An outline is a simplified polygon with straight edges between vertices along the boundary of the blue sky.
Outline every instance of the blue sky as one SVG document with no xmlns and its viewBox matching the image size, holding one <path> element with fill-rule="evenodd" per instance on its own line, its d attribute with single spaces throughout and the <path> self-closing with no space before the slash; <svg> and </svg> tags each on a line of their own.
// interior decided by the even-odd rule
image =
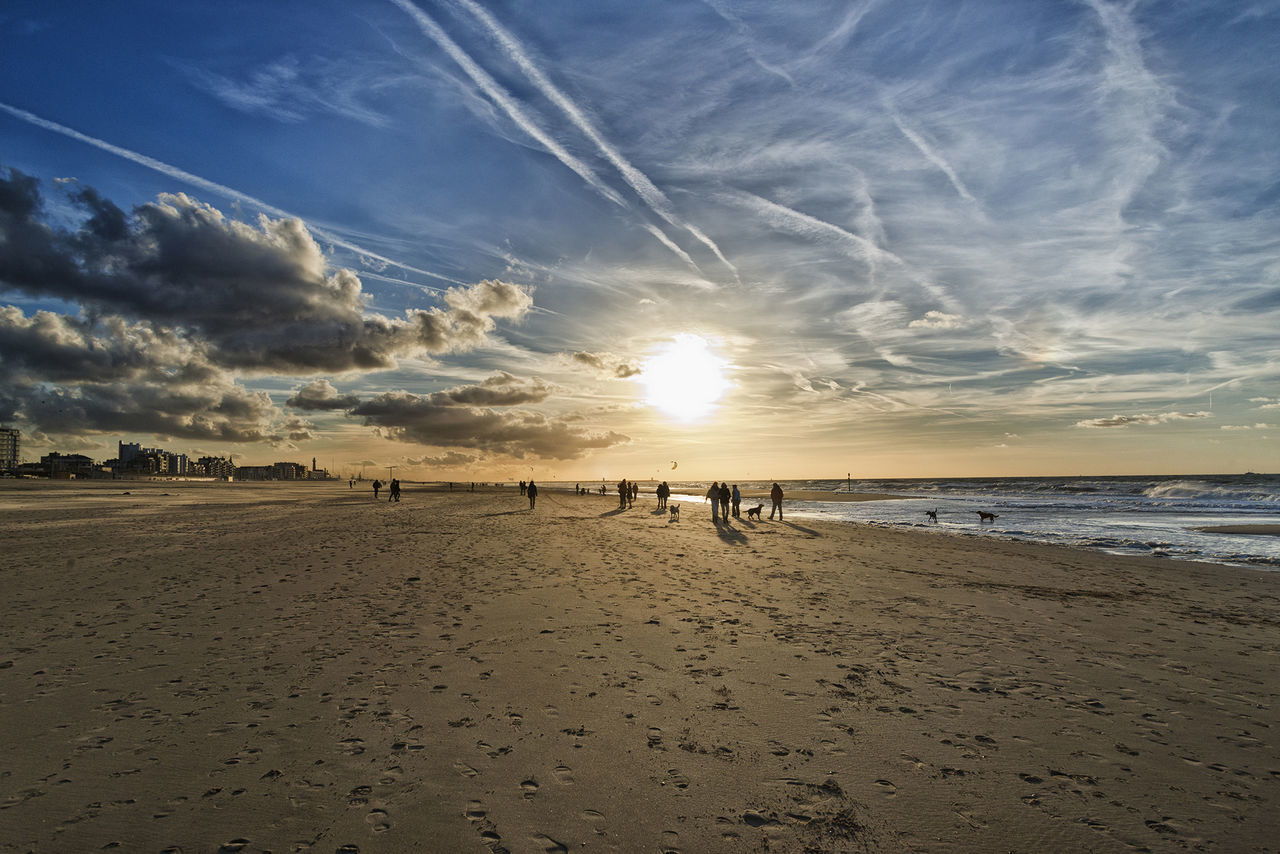
<svg viewBox="0 0 1280 854">
<path fill-rule="evenodd" d="M 488 479 L 668 476 L 736 478 L 1276 471 L 1280 430 L 1280 62 L 1280 2 L 677 2 L 354 2 L 53 4 L 17 1 L 0 10 L 0 235 L 0 418 L 24 429 L 26 456 L 53 449 L 110 457 L 119 438 L 255 462 L 316 457 L 331 468 L 398 464 L 408 476 Z M 717 399 L 661 405 L 682 374 L 653 360 L 673 348 L 690 377 L 719 372 Z"/>
</svg>

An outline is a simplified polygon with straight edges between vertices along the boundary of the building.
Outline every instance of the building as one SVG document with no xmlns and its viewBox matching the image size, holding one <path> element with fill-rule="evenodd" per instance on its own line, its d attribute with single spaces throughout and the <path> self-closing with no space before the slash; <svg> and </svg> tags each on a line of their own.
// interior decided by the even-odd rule
<svg viewBox="0 0 1280 854">
<path fill-rule="evenodd" d="M 0 427 L 0 471 L 12 472 L 17 470 L 20 460 L 19 456 L 20 446 L 20 432 L 16 429 L 4 427 Z"/>
<path fill-rule="evenodd" d="M 55 451 L 41 457 L 40 464 L 45 474 L 51 478 L 80 478 L 96 476 L 102 476 L 104 471 L 92 458 L 79 454 L 62 454 Z"/>
<path fill-rule="evenodd" d="M 230 457 L 224 458 L 220 457 L 204 456 L 195 461 L 191 466 L 194 474 L 222 479 L 233 479 L 236 474 L 236 467 Z"/>
</svg>

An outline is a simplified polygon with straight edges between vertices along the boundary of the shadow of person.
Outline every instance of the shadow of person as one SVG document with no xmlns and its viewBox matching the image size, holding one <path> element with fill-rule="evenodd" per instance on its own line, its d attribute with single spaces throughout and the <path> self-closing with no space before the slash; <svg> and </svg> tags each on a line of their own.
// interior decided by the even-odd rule
<svg viewBox="0 0 1280 854">
<path fill-rule="evenodd" d="M 624 512 L 624 508 L 619 507 L 599 514 L 599 518 L 604 518 L 614 516 Z"/>
<path fill-rule="evenodd" d="M 748 542 L 746 536 L 731 525 L 727 523 L 721 523 L 717 522 L 716 531 L 718 537 L 727 543 L 735 545 L 744 545 Z"/>
<path fill-rule="evenodd" d="M 520 510 L 505 511 L 482 514 L 481 518 L 489 518 L 510 515 L 515 515 L 529 512 L 529 508 L 525 508 Z"/>
<path fill-rule="evenodd" d="M 793 522 L 786 522 L 780 519 L 778 524 L 782 524 L 794 529 L 811 537 L 818 538 L 822 537 L 822 534 L 812 529 L 801 526 Z"/>
</svg>

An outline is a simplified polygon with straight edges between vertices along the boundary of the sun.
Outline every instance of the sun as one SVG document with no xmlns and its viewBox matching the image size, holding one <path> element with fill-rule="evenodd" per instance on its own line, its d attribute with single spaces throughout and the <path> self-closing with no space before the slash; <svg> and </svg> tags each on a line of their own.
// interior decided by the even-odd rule
<svg viewBox="0 0 1280 854">
<path fill-rule="evenodd" d="M 640 378 L 647 390 L 646 402 L 678 420 L 692 420 L 708 414 L 729 386 L 724 374 L 725 362 L 712 351 L 708 342 L 697 335 L 680 334 L 644 363 Z"/>
</svg>

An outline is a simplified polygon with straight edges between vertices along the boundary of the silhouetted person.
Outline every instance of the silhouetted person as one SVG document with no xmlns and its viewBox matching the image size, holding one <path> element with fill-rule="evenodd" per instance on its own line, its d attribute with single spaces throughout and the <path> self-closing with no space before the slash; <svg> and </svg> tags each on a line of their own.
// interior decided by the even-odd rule
<svg viewBox="0 0 1280 854">
<path fill-rule="evenodd" d="M 713 522 L 719 522 L 718 511 L 719 483 L 713 481 L 711 485 L 708 489 L 705 497 L 711 503 L 711 517 Z"/>
<path fill-rule="evenodd" d="M 727 482 L 722 482 L 718 491 L 718 497 L 721 510 L 721 514 L 723 521 L 727 522 L 728 518 L 731 493 Z"/>
<path fill-rule="evenodd" d="M 392 478 L 389 488 L 389 502 L 393 501 L 398 503 L 400 500 L 400 493 L 401 489 L 399 480 Z"/>
<path fill-rule="evenodd" d="M 770 494 L 772 505 L 769 519 L 773 520 L 775 511 L 776 511 L 779 520 L 783 520 L 782 505 L 784 494 L 778 483 L 774 482 Z"/>
<path fill-rule="evenodd" d="M 375 479 L 372 485 L 372 488 L 375 500 L 378 499 L 382 484 L 380 480 Z"/>
<path fill-rule="evenodd" d="M 538 488 L 534 482 L 530 480 L 527 485 L 526 492 L 529 501 L 530 509 L 534 509 L 538 492 Z"/>
<path fill-rule="evenodd" d="M 732 515 L 736 518 L 740 517 L 741 494 L 739 490 L 738 485 L 734 484 L 731 491 Z"/>
</svg>

